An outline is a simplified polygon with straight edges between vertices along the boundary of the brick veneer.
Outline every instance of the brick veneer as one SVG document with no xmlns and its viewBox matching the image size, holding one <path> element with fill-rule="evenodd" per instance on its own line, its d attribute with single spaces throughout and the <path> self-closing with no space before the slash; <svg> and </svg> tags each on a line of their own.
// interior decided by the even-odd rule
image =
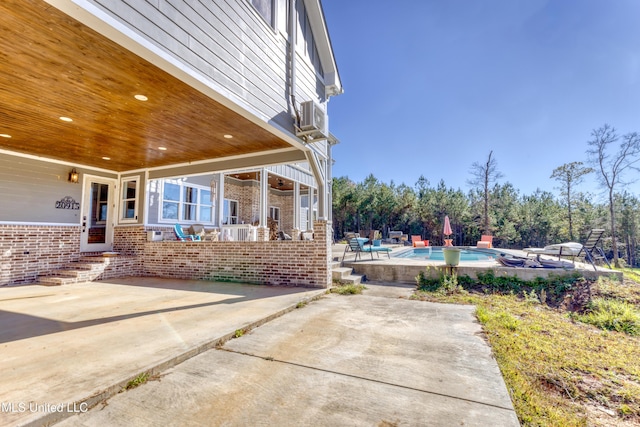
<svg viewBox="0 0 640 427">
<path fill-rule="evenodd" d="M 39 274 L 60 268 L 80 257 L 80 225 L 69 226 L 9 225 L 0 224 L 0 286 L 35 282 Z"/>
<path fill-rule="evenodd" d="M 142 227 L 120 227 L 116 233 L 120 240 L 118 247 L 123 246 L 117 251 L 131 255 L 139 255 L 141 259 L 142 275 L 174 278 L 225 281 L 272 285 L 300 286 L 325 288 L 331 285 L 330 256 L 327 228 L 331 225 L 324 221 L 319 221 L 314 224 L 314 240 L 238 242 L 181 242 L 170 240 L 151 242 L 146 241 L 146 230 Z"/>
<path fill-rule="evenodd" d="M 147 230 L 162 230 L 167 236 L 172 236 L 172 229 L 163 227 L 123 226 L 114 228 L 114 249 L 123 256 L 105 260 L 108 265 L 99 279 L 137 275 L 189 279 L 216 280 L 271 285 L 301 286 L 325 288 L 331 285 L 329 230 L 331 226 L 329 222 L 319 221 L 314 224 L 314 240 L 238 242 L 180 242 L 173 240 L 154 242 L 147 241 Z M 46 274 L 79 259 L 80 226 L 30 226 L 0 225 L 0 285 L 36 282 L 38 275 Z"/>
</svg>

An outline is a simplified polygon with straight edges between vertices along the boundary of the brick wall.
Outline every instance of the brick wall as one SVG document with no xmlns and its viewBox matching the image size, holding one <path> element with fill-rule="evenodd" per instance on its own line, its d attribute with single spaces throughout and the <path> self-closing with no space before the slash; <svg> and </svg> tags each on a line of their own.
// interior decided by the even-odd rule
<svg viewBox="0 0 640 427">
<path fill-rule="evenodd" d="M 253 223 L 259 219 L 260 191 L 259 184 L 253 181 L 242 184 L 235 184 L 233 181 L 225 183 L 224 196 L 227 199 L 238 201 L 238 223 L 244 223 L 249 224 Z"/>
<path fill-rule="evenodd" d="M 293 192 L 288 192 L 270 191 L 268 199 L 268 205 L 280 208 L 280 229 L 286 233 L 291 234 L 293 227 Z"/>
<path fill-rule="evenodd" d="M 4 225 L 0 224 L 0 286 L 35 282 L 39 273 L 53 270 L 64 266 L 69 262 L 77 260 L 80 255 L 80 225 L 66 226 Z"/>
<path fill-rule="evenodd" d="M 147 241 L 147 230 L 162 230 L 168 239 L 173 239 L 172 228 L 163 227 L 123 226 L 114 228 L 114 249 L 123 256 L 105 260 L 109 265 L 99 279 L 137 275 L 189 279 L 215 280 L 272 285 L 299 286 L 325 288 L 331 285 L 330 259 L 331 255 L 330 243 L 327 239 L 330 223 L 317 221 L 314 228 L 315 239 L 308 241 L 205 242 L 180 242 L 173 240 L 154 242 Z M 0 285 L 36 282 L 38 275 L 47 273 L 79 259 L 80 226 L 0 226 Z"/>
<path fill-rule="evenodd" d="M 143 275 L 187 279 L 198 279 L 274 285 L 300 286 L 325 288 L 331 285 L 330 260 L 331 256 L 329 243 L 326 239 L 328 222 L 319 221 L 314 225 L 315 239 L 310 241 L 221 242 L 177 242 L 173 241 L 153 242 L 146 242 L 143 257 Z"/>
</svg>

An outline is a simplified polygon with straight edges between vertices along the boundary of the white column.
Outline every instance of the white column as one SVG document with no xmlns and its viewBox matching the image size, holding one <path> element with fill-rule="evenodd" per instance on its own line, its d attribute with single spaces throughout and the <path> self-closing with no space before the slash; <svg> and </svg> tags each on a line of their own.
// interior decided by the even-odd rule
<svg viewBox="0 0 640 427">
<path fill-rule="evenodd" d="M 218 227 L 222 227 L 223 218 L 224 212 L 224 200 L 225 196 L 224 191 L 224 173 L 219 173 L 215 175 L 217 182 L 217 190 L 216 203 L 215 207 Z"/>
<path fill-rule="evenodd" d="M 300 183 L 294 180 L 293 193 L 293 228 L 292 233 L 296 234 L 295 231 L 300 231 L 300 216 L 301 206 L 300 187 Z M 296 239 L 298 238 L 297 234 L 292 238 Z"/>
<path fill-rule="evenodd" d="M 268 214 L 268 193 L 269 189 L 268 182 L 268 171 L 263 168 L 260 173 L 260 207 L 259 226 L 268 228 L 267 218 Z"/>
<path fill-rule="evenodd" d="M 314 222 L 313 221 L 313 215 L 314 199 L 315 199 L 314 195 L 315 191 L 313 187 L 309 187 L 308 198 L 308 203 L 309 207 L 308 212 L 308 216 L 307 221 L 308 219 L 307 229 L 312 231 Z"/>
</svg>

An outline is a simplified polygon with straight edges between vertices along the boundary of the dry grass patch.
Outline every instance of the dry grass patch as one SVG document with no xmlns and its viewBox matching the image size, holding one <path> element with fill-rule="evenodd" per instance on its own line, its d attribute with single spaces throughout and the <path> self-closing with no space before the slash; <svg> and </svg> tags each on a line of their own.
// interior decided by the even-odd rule
<svg viewBox="0 0 640 427">
<path fill-rule="evenodd" d="M 565 307 L 551 307 L 540 302 L 539 292 L 522 290 L 516 294 L 486 294 L 462 291 L 446 293 L 416 292 L 412 299 L 477 305 L 477 319 L 482 325 L 503 375 L 522 426 L 625 426 L 640 425 L 640 338 L 627 333 L 605 330 L 578 321 L 577 315 L 569 313 Z M 614 300 L 626 304 L 634 310 L 640 309 L 637 298 L 640 294 L 640 284 L 627 280 L 624 284 L 608 281 L 600 281 L 591 287 L 594 298 Z"/>
</svg>

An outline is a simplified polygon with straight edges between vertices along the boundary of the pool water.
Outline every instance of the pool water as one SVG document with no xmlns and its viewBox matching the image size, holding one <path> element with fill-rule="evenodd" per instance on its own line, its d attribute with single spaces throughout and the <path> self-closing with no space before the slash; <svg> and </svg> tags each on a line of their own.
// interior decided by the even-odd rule
<svg viewBox="0 0 640 427">
<path fill-rule="evenodd" d="M 442 247 L 428 247 L 424 248 L 413 248 L 399 253 L 393 256 L 399 258 L 421 260 L 425 259 L 439 261 L 444 261 L 444 255 L 442 251 Z M 497 252 L 485 249 L 481 250 L 477 250 L 472 248 L 457 248 L 461 250 L 460 257 L 460 261 L 488 261 L 496 259 L 500 254 Z"/>
</svg>

